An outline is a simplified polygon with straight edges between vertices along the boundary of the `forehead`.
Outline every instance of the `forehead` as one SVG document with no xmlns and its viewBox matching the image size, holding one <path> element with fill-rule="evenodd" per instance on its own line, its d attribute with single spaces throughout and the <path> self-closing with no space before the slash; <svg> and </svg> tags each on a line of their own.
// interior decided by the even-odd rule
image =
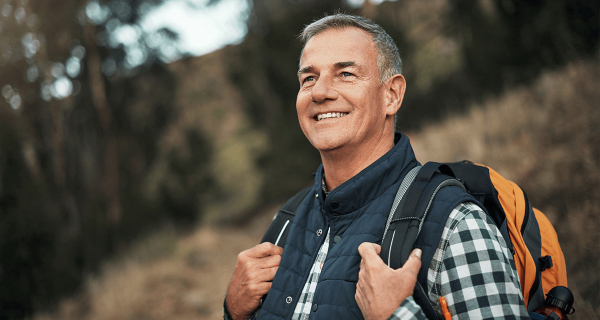
<svg viewBox="0 0 600 320">
<path fill-rule="evenodd" d="M 365 63 L 371 60 L 376 61 L 377 57 L 377 50 L 374 42 L 372 36 L 365 31 L 355 27 L 347 27 L 345 28 L 332 28 L 324 31 L 311 38 L 306 44 L 301 56 L 300 65 L 302 66 L 318 64 L 332 64 L 343 61 L 353 61 Z"/>
</svg>

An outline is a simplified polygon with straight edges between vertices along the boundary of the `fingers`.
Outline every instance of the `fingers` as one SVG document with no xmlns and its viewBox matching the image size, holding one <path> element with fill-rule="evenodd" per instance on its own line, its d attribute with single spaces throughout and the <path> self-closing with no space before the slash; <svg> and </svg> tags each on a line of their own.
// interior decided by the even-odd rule
<svg viewBox="0 0 600 320">
<path fill-rule="evenodd" d="M 228 307 L 231 314 L 234 319 L 247 319 L 252 312 L 258 307 L 260 300 L 270 289 L 275 275 L 279 266 L 283 249 L 270 243 L 262 243 L 239 254 L 234 274 L 229 286 L 227 296 Z"/>
<path fill-rule="evenodd" d="M 281 255 L 272 255 L 274 256 L 270 256 L 263 258 L 259 259 L 261 260 L 256 260 L 258 269 L 259 268 L 268 268 L 275 267 L 279 266 L 279 265 L 281 261 Z"/>
<path fill-rule="evenodd" d="M 248 293 L 252 296 L 257 297 L 261 297 L 268 293 L 272 285 L 272 282 L 257 282 L 252 284 L 251 283 Z"/>
<path fill-rule="evenodd" d="M 359 253 L 363 259 L 370 257 L 377 256 L 380 254 L 381 250 L 381 246 L 374 243 L 364 242 L 359 245 L 358 250 Z"/>
<path fill-rule="evenodd" d="M 364 306 L 364 302 L 365 300 L 364 295 L 361 289 L 357 286 L 357 289 L 355 293 L 355 300 L 357 303 L 357 304 L 361 310 L 361 312 L 365 318 L 366 320 L 365 314 L 364 310 L 363 312 Z"/>
<path fill-rule="evenodd" d="M 269 243 L 264 243 L 242 252 L 238 256 L 238 265 L 242 265 L 253 266 L 253 268 L 268 268 L 279 265 L 281 260 L 282 249 Z"/>
<path fill-rule="evenodd" d="M 275 255 L 282 255 L 284 249 L 280 247 L 268 242 L 264 242 L 248 250 L 244 251 L 248 257 L 253 258 L 260 258 Z"/>
<path fill-rule="evenodd" d="M 255 281 L 262 282 L 271 282 L 273 279 L 278 269 L 277 265 L 273 267 L 255 270 L 249 277 Z"/>
</svg>

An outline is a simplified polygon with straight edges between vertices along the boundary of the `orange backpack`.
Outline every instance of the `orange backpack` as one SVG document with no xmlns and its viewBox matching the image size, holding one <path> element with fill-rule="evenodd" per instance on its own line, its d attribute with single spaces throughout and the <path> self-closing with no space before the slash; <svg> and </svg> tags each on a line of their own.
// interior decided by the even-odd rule
<svg viewBox="0 0 600 320">
<path fill-rule="evenodd" d="M 492 183 L 498 194 L 498 199 L 506 216 L 507 225 L 514 252 L 514 259 L 519 276 L 526 306 L 533 302 L 537 306 L 544 301 L 544 297 L 549 290 L 557 286 L 567 287 L 567 277 L 565 260 L 554 228 L 545 215 L 537 209 L 531 207 L 523 190 L 515 183 L 506 179 L 489 167 L 484 167 L 489 170 L 489 175 Z M 541 288 L 535 292 L 539 282 L 541 280 Z M 538 274 L 538 267 L 542 275 Z"/>
<path fill-rule="evenodd" d="M 390 215 L 382 243 L 382 259 L 391 267 L 398 268 L 403 265 L 413 247 L 420 228 L 420 221 L 425 219 L 431 201 L 442 187 L 450 185 L 460 186 L 477 201 L 496 224 L 514 258 L 527 311 L 530 315 L 545 305 L 545 297 L 551 289 L 559 286 L 567 287 L 566 263 L 555 230 L 544 214 L 530 205 L 526 195 L 518 185 L 506 179 L 491 168 L 465 161 L 454 163 L 443 163 L 429 162 L 407 175 L 405 187 L 400 187 L 403 191 L 402 199 Z M 558 302 L 565 315 L 572 311 L 572 297 Z M 417 302 L 426 300 L 425 294 L 415 289 L 415 298 Z M 424 312 L 434 318 L 435 312 L 424 303 Z M 405 235 L 401 237 L 394 237 L 395 233 Z M 422 261 L 426 266 L 430 261 Z M 547 298 L 554 299 L 552 294 Z"/>
</svg>

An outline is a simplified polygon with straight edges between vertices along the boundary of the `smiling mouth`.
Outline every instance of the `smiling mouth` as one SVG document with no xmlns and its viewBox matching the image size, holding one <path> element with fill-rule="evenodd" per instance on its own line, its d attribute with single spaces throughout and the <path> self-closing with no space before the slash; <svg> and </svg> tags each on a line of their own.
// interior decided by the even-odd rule
<svg viewBox="0 0 600 320">
<path fill-rule="evenodd" d="M 319 121 L 331 118 L 339 118 L 344 116 L 348 114 L 349 113 L 339 112 L 332 112 L 334 113 L 330 113 L 320 114 L 316 116 L 316 120 Z"/>
</svg>

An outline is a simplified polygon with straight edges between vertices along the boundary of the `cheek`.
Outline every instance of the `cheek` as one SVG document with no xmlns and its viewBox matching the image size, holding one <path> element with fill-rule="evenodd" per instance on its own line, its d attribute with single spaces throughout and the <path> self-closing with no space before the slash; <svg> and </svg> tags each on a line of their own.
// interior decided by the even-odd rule
<svg viewBox="0 0 600 320">
<path fill-rule="evenodd" d="M 310 95 L 305 92 L 299 92 L 297 96 L 296 105 L 296 109 L 299 117 L 300 116 L 308 109 L 308 106 L 310 102 Z"/>
</svg>

